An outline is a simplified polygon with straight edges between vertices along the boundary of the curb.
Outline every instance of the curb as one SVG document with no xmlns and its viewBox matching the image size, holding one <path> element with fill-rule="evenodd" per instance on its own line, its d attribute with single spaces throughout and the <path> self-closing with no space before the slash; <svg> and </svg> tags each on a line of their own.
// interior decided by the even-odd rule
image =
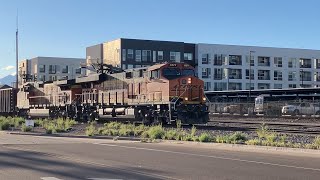
<svg viewBox="0 0 320 180">
<path fill-rule="evenodd" d="M 179 146 L 183 145 L 191 147 L 198 147 L 214 149 L 223 150 L 237 151 L 246 152 L 254 152 L 267 153 L 280 154 L 282 153 L 288 155 L 312 156 L 312 157 L 316 156 L 320 157 L 320 150 L 309 149 L 295 148 L 281 147 L 263 146 L 259 146 L 240 144 L 213 143 L 206 143 L 187 141 L 164 140 L 157 140 L 153 143 L 171 145 L 175 146 Z M 4 134 L 21 135 L 33 136 L 46 137 L 56 137 L 77 138 L 86 139 L 109 140 L 113 140 L 117 137 L 117 140 L 128 141 L 132 141 L 139 142 L 143 139 L 134 137 L 126 137 L 104 136 L 93 136 L 93 137 L 82 135 L 74 135 L 52 134 L 46 134 L 32 133 L 16 132 L 12 132 L 0 131 L 0 133 Z"/>
<path fill-rule="evenodd" d="M 76 135 L 72 135 L 54 134 L 48 134 L 32 133 L 14 132 L 7 132 L 3 131 L 3 133 L 14 135 L 24 135 L 31 136 L 48 137 L 58 137 L 75 138 L 92 139 L 103 139 L 112 140 L 116 138 L 117 138 L 117 140 L 137 141 L 138 141 L 142 140 L 139 138 L 131 137 L 127 137 L 109 136 L 94 136 Z M 1 130 L 0 132 L 1 134 Z"/>
</svg>

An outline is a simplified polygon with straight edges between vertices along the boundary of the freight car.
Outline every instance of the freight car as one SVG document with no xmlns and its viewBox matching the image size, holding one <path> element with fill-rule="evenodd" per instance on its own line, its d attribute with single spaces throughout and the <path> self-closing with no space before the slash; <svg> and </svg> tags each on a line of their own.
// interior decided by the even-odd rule
<svg viewBox="0 0 320 180">
<path fill-rule="evenodd" d="M 208 109 L 206 105 L 206 100 L 203 88 L 204 82 L 195 76 L 195 69 L 190 65 L 183 63 L 165 63 L 155 65 L 148 67 L 129 69 L 124 71 L 113 67 L 101 65 L 102 70 L 98 73 L 83 77 L 67 80 L 51 82 L 46 82 L 42 84 L 36 83 L 26 83 L 20 90 L 18 94 L 18 107 L 20 112 L 27 111 L 30 116 L 37 117 L 56 117 L 60 116 L 74 118 L 78 120 L 100 119 L 109 118 L 126 119 L 130 118 L 147 124 L 156 123 L 171 123 L 180 120 L 185 124 L 203 124 L 208 122 Z"/>
</svg>

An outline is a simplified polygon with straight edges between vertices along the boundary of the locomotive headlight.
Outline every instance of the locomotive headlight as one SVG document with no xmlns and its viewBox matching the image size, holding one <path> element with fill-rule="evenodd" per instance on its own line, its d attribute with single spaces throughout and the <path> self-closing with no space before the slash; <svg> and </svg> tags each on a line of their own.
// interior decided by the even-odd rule
<svg viewBox="0 0 320 180">
<path fill-rule="evenodd" d="M 206 97 L 203 97 L 203 101 L 206 101 Z"/>
<path fill-rule="evenodd" d="M 184 100 L 187 101 L 188 101 L 188 97 L 185 97 Z"/>
<path fill-rule="evenodd" d="M 192 83 L 191 78 L 188 78 L 188 84 L 191 84 Z"/>
</svg>

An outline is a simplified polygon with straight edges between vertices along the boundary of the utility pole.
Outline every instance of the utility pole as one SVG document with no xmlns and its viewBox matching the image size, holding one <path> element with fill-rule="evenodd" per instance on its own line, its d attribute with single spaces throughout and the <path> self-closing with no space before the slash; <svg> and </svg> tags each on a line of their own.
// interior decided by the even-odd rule
<svg viewBox="0 0 320 180">
<path fill-rule="evenodd" d="M 18 88 L 18 54 L 19 56 L 18 51 L 18 13 L 17 11 L 16 23 L 16 27 L 17 25 L 16 30 L 16 88 Z"/>
<path fill-rule="evenodd" d="M 251 59 L 252 53 L 255 53 L 255 51 L 249 51 L 249 101 L 251 101 L 251 78 L 252 80 L 251 73 Z"/>
</svg>

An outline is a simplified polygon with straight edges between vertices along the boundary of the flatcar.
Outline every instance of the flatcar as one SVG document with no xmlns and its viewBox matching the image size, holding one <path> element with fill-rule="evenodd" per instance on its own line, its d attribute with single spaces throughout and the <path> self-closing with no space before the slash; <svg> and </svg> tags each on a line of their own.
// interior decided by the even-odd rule
<svg viewBox="0 0 320 180">
<path fill-rule="evenodd" d="M 203 87 L 205 83 L 195 75 L 195 69 L 191 66 L 185 63 L 165 63 L 147 67 L 124 70 L 109 69 L 107 73 L 103 72 L 87 76 L 69 80 L 50 82 L 46 82 L 42 84 L 36 83 L 25 83 L 18 93 L 19 100 L 17 106 L 21 112 L 28 111 L 29 116 L 38 117 L 53 117 L 61 116 L 75 118 L 79 120 L 116 118 L 119 119 L 134 119 L 142 122 L 146 124 L 159 123 L 171 123 L 179 120 L 185 124 L 203 124 L 208 122 L 208 109 Z"/>
</svg>

